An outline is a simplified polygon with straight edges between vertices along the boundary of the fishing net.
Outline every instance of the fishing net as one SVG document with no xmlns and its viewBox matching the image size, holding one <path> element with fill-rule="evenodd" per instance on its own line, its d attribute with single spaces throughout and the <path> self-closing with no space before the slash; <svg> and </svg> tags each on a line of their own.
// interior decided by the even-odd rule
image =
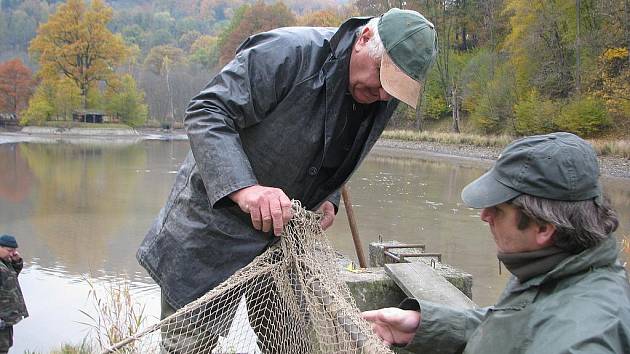
<svg viewBox="0 0 630 354">
<path fill-rule="evenodd" d="M 245 267 L 197 300 L 185 306 L 169 317 L 107 349 L 104 353 L 312 353 L 393 353 L 370 331 L 370 325 L 362 319 L 348 288 L 339 275 L 335 253 L 326 238 L 319 224 L 320 216 L 302 208 L 298 201 L 293 201 L 294 216 L 285 228 L 279 241 Z"/>
</svg>

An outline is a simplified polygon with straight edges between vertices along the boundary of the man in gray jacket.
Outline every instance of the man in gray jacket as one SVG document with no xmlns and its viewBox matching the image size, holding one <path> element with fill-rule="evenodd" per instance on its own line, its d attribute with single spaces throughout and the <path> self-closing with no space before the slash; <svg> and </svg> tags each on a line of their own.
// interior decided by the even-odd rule
<svg viewBox="0 0 630 354">
<path fill-rule="evenodd" d="M 400 100 L 415 107 L 420 95 L 423 81 L 437 51 L 436 33 L 431 23 L 415 11 L 392 9 L 379 18 L 350 18 L 336 30 L 328 28 L 282 28 L 252 36 L 242 43 L 235 56 L 189 104 L 184 122 L 192 149 L 179 171 L 169 198 L 138 250 L 136 257 L 162 289 L 162 318 L 204 294 L 261 254 L 274 240 L 291 216 L 291 199 L 301 200 L 303 207 L 323 212 L 322 226 L 326 228 L 332 223 L 339 201 L 339 188 L 346 182 L 377 140 Z"/>
<path fill-rule="evenodd" d="M 400 307 L 363 312 L 364 318 L 371 322 L 375 332 L 389 344 L 407 345 L 407 349 L 420 353 L 586 353 L 630 353 L 630 288 L 625 270 L 618 262 L 617 240 L 612 234 L 618 226 L 617 216 L 603 196 L 599 180 L 599 169 L 596 154 L 589 144 L 577 136 L 567 133 L 554 133 L 546 135 L 528 137 L 515 141 L 507 147 L 491 170 L 464 188 L 461 198 L 468 206 L 481 209 L 481 219 L 489 225 L 496 244 L 498 257 L 513 275 L 496 305 L 477 310 L 462 310 L 413 299 L 406 299 Z"/>
</svg>

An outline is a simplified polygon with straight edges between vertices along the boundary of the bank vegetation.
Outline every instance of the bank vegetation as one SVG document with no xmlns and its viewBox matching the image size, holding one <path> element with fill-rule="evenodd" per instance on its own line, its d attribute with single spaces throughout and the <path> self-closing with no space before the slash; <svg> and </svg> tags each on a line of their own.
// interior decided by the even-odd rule
<svg viewBox="0 0 630 354">
<path fill-rule="evenodd" d="M 239 44 L 251 34 L 283 26 L 338 26 L 345 18 L 355 15 L 379 15 L 392 6 L 392 2 L 383 0 L 289 0 L 273 2 L 256 0 L 219 1 L 215 0 L 66 0 L 2 0 L 0 15 L 0 111 L 18 118 L 22 124 L 46 124 L 50 121 L 71 120 L 74 111 L 101 111 L 114 121 L 134 126 L 171 126 L 181 121 L 188 102 L 231 57 Z M 630 136 L 630 5 L 628 0 L 469 0 L 465 1 L 409 0 L 394 5 L 419 11 L 435 24 L 439 34 L 439 55 L 426 81 L 421 104 L 417 111 L 401 105 L 392 120 L 390 129 L 404 129 L 419 132 L 434 130 L 493 137 L 487 140 L 501 142 L 504 138 L 562 130 L 573 132 L 587 138 L 604 140 L 599 150 L 606 153 L 625 154 L 627 143 L 607 143 Z"/>
</svg>

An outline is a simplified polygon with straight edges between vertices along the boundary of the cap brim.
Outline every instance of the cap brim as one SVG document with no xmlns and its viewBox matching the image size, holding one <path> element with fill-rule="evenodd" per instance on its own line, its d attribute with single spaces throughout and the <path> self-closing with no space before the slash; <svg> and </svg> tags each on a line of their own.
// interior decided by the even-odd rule
<svg viewBox="0 0 630 354">
<path fill-rule="evenodd" d="M 461 197 L 465 204 L 473 208 L 484 208 L 494 206 L 508 201 L 522 194 L 522 193 L 506 186 L 498 181 L 493 174 L 494 169 L 492 169 L 466 186 L 461 193 Z"/>
<path fill-rule="evenodd" d="M 406 75 L 392 60 L 387 53 L 383 53 L 380 70 L 380 79 L 382 87 L 388 94 L 407 104 L 415 109 L 422 89 L 422 83 L 419 82 Z"/>
</svg>

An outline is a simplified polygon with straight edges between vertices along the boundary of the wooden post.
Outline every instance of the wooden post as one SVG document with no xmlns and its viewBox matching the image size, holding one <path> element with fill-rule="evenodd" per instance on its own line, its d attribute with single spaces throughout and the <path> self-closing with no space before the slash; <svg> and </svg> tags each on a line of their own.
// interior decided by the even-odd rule
<svg viewBox="0 0 630 354">
<path fill-rule="evenodd" d="M 363 249 L 358 230 L 355 216 L 353 211 L 348 189 L 345 184 L 341 191 L 344 204 L 347 215 L 350 228 L 352 236 L 354 243 L 355 249 L 359 262 L 359 266 L 362 268 L 367 268 L 367 265 Z"/>
</svg>

